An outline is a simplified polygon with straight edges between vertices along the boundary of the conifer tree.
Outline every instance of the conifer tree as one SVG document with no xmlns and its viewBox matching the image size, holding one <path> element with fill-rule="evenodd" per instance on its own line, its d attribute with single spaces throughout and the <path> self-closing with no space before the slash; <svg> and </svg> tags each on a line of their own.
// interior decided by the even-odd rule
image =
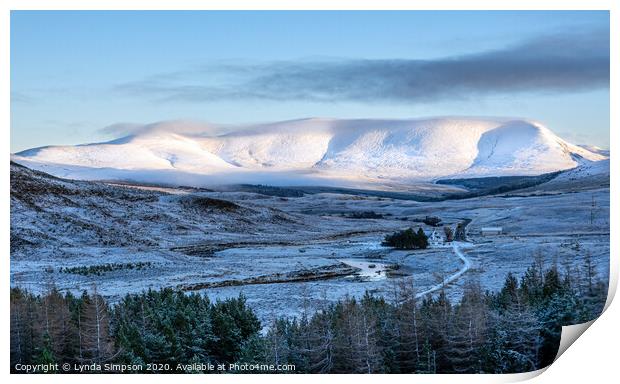
<svg viewBox="0 0 620 384">
<path fill-rule="evenodd" d="M 82 350 L 86 359 L 91 362 L 100 363 L 110 360 L 114 354 L 113 343 L 110 337 L 110 321 L 108 307 L 103 297 L 98 294 L 96 286 L 93 286 L 93 291 L 91 295 L 85 297 L 80 316 L 82 346 Z"/>
</svg>

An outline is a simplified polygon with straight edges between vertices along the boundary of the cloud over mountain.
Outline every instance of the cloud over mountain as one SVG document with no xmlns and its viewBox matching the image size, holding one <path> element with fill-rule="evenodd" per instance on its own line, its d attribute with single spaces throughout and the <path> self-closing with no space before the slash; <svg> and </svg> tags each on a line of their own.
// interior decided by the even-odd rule
<svg viewBox="0 0 620 384">
<path fill-rule="evenodd" d="M 369 102 L 427 102 L 474 97 L 491 94 L 515 92 L 559 92 L 588 90 L 609 87 L 609 36 L 607 31 L 587 31 L 580 33 L 565 33 L 528 40 L 506 48 L 458 56 L 424 60 L 408 59 L 357 59 L 322 61 L 285 61 L 257 64 L 208 65 L 196 70 L 163 75 L 118 85 L 115 89 L 125 94 L 156 99 L 162 101 L 178 101 L 201 102 L 236 99 L 252 99 L 282 101 L 295 100 L 323 102 L 342 101 Z"/>
</svg>

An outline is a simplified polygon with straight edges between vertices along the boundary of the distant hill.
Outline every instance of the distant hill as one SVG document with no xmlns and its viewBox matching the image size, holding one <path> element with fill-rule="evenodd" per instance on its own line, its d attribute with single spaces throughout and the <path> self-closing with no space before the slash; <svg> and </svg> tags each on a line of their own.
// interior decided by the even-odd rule
<svg viewBox="0 0 620 384">
<path fill-rule="evenodd" d="M 58 176 L 79 179 L 102 180 L 107 179 L 184 184 L 195 186 L 217 183 L 256 183 L 272 185 L 371 183 L 428 181 L 438 179 L 525 175 L 536 175 L 573 168 L 584 163 L 606 159 L 605 153 L 568 143 L 537 122 L 524 120 L 468 118 L 437 118 L 422 120 L 362 120 L 306 119 L 248 126 L 234 132 L 218 135 L 196 132 L 190 134 L 174 132 L 174 123 L 169 130 L 147 130 L 109 142 L 72 146 L 53 146 L 30 149 L 12 155 L 12 160 Z"/>
</svg>

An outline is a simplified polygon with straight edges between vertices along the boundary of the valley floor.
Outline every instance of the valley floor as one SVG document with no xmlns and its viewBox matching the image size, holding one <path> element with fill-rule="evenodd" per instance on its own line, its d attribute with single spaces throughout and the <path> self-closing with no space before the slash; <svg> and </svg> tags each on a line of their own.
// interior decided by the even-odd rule
<svg viewBox="0 0 620 384">
<path fill-rule="evenodd" d="M 368 291 L 392 300 L 399 284 L 412 284 L 420 296 L 437 293 L 443 287 L 450 299 L 459 299 L 465 282 L 472 279 L 479 281 L 485 290 L 500 289 L 508 272 L 521 275 L 533 262 L 555 263 L 561 268 L 585 276 L 589 262 L 600 279 L 607 280 L 609 272 L 609 187 L 574 191 L 546 190 L 544 194 L 528 193 L 435 202 L 420 202 L 379 197 L 327 193 L 307 194 L 300 197 L 276 197 L 247 192 L 218 192 L 198 190 L 99 185 L 85 187 L 79 182 L 67 182 L 64 187 L 90 190 L 88 198 L 83 191 L 78 199 L 61 191 L 54 204 L 16 196 L 12 203 L 11 284 L 39 293 L 54 283 L 59 289 L 77 292 L 94 288 L 113 301 L 128 293 L 168 287 L 201 292 L 215 300 L 244 294 L 265 325 L 276 316 L 300 314 L 304 310 L 312 311 L 347 295 L 359 296 Z M 426 216 L 438 216 L 442 221 L 437 231 L 443 233 L 442 226 L 469 220 L 467 244 L 440 246 L 422 250 L 402 251 L 380 246 L 384 236 L 400 229 L 420 226 L 431 232 L 433 228 L 418 221 Z M 71 225 L 86 225 L 100 225 L 99 240 Z M 480 236 L 481 227 L 503 227 L 502 235 Z M 193 207 L 187 208 L 187 202 L 206 201 L 207 209 Z M 78 201 L 92 205 L 92 212 L 73 205 Z M 376 214 L 374 218 L 358 218 L 369 212 Z M 106 198 L 110 193 L 121 194 L 113 199 Z M 102 199 L 93 190 L 103 191 Z M 63 183 L 41 179 L 43 183 Z M 228 207 L 219 201 L 234 203 Z"/>
</svg>

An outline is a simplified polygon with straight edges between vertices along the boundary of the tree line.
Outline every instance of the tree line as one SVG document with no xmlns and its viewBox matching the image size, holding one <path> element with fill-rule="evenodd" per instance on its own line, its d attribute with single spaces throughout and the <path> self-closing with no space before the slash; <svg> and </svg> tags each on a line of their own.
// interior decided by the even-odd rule
<svg viewBox="0 0 620 384">
<path fill-rule="evenodd" d="M 591 320 L 601 312 L 607 295 L 607 284 L 597 279 L 590 262 L 578 273 L 569 269 L 561 273 L 557 266 L 546 268 L 536 262 L 519 278 L 509 273 L 501 290 L 497 292 L 484 291 L 476 280 L 467 282 L 461 299 L 452 304 L 443 291 L 436 296 L 418 300 L 410 280 L 399 280 L 389 298 L 366 294 L 359 299 L 348 297 L 319 309 L 313 313 L 305 312 L 294 318 L 279 317 L 263 328 L 243 297 L 212 302 L 204 295 L 165 289 L 128 295 L 112 306 L 94 289 L 79 296 L 61 293 L 52 286 L 45 295 L 34 295 L 18 288 L 11 289 L 11 370 L 16 364 L 75 363 L 110 362 L 138 365 L 161 363 L 174 365 L 200 363 L 294 364 L 296 373 L 504 373 L 536 370 L 551 363 L 557 352 L 562 326 Z"/>
<path fill-rule="evenodd" d="M 546 269 L 533 264 L 519 281 L 512 273 L 508 275 L 501 290 L 494 293 L 483 291 L 479 283 L 471 280 L 466 284 L 462 298 L 453 305 L 442 290 L 437 297 L 417 300 L 412 285 L 402 282 L 394 291 L 394 296 L 389 302 L 384 298 L 367 294 L 360 299 L 347 298 L 325 308 L 311 316 L 303 315 L 299 318 L 277 320 L 272 323 L 266 336 L 260 338 L 260 347 L 253 346 L 251 357 L 280 364 L 295 363 L 298 372 L 319 373 L 512 373 L 536 370 L 552 363 L 558 351 L 562 325 L 581 323 L 593 319 L 602 311 L 607 295 L 607 285 L 587 274 L 577 277 L 570 271 L 562 275 L 556 266 Z"/>
</svg>

